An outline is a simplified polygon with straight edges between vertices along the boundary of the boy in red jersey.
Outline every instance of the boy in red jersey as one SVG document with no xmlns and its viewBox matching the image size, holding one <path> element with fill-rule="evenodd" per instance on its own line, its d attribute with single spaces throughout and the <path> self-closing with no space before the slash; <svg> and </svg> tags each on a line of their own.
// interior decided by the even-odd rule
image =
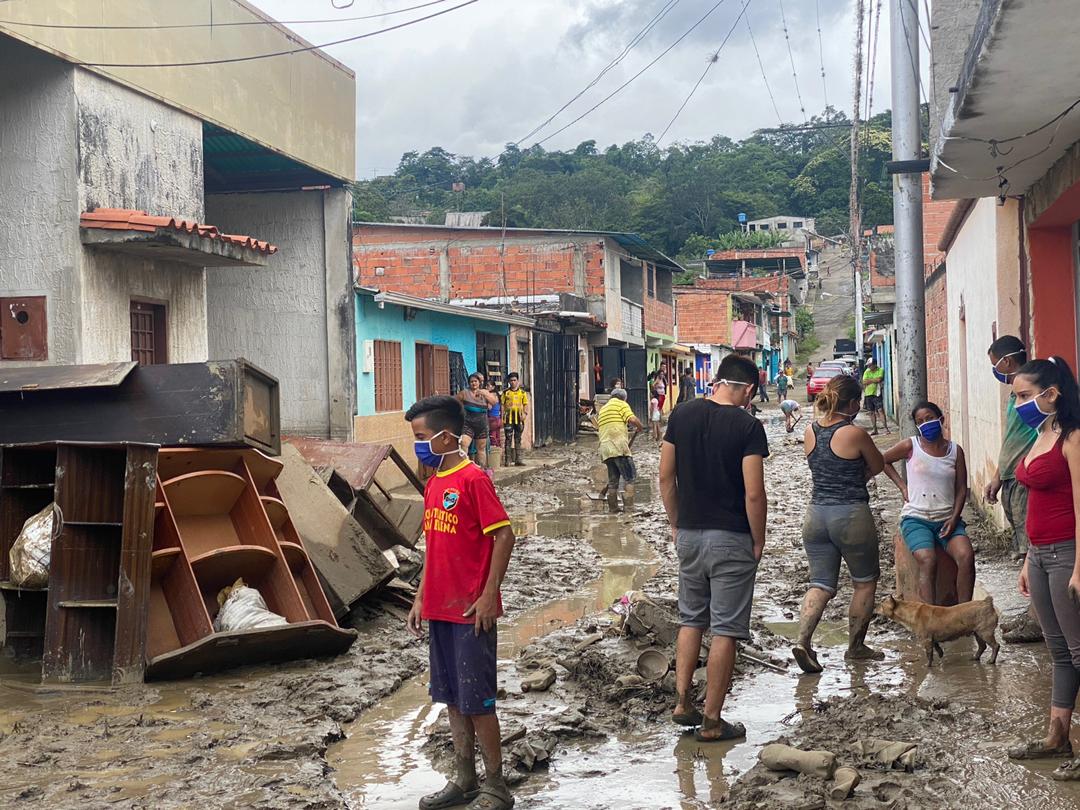
<svg viewBox="0 0 1080 810">
<path fill-rule="evenodd" d="M 515 804 L 502 775 L 501 734 L 495 708 L 497 685 L 497 652 L 496 619 L 503 614 L 499 589 L 515 542 L 510 522 L 489 477 L 462 453 L 459 444 L 465 417 L 461 402 L 451 396 L 432 396 L 415 403 L 404 416 L 413 429 L 417 459 L 438 471 L 427 483 L 424 496 L 426 555 L 423 577 L 408 618 L 409 629 L 420 638 L 423 620 L 428 620 L 430 641 L 430 694 L 434 702 L 447 704 L 455 752 L 455 773 L 442 790 L 419 800 L 421 810 L 451 807 L 470 802 L 469 810 L 505 810 Z M 481 785 L 476 774 L 475 747 L 478 740 L 485 764 L 485 780 Z"/>
</svg>

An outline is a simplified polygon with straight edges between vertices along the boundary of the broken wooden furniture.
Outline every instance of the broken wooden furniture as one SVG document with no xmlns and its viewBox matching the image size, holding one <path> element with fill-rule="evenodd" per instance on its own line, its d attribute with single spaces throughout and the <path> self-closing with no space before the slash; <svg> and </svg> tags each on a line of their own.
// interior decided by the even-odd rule
<svg viewBox="0 0 1080 810">
<path fill-rule="evenodd" d="M 152 539 L 157 448 L 151 445 L 60 442 L 52 444 L 3 446 L 0 450 L 0 581 L 6 617 L 5 644 L 19 654 L 41 656 L 43 682 L 74 682 L 110 679 L 114 684 L 140 682 L 143 678 Z M 55 504 L 49 583 L 46 589 L 26 590 L 9 583 L 11 547 L 26 520 L 51 503 Z"/>
<path fill-rule="evenodd" d="M 30 443 L 60 441 L 120 442 L 130 441 L 168 445 L 251 446 L 275 456 L 280 452 L 280 418 L 278 380 L 242 359 L 202 363 L 144 365 L 128 362 L 97 365 L 6 368 L 0 371 L 0 443 Z"/>
<path fill-rule="evenodd" d="M 387 462 L 391 462 L 418 493 L 423 494 L 424 485 L 402 457 L 391 444 L 373 443 L 354 443 L 289 437 L 288 441 L 295 446 L 314 469 L 322 474 L 328 485 L 382 549 L 386 550 L 398 545 L 413 548 L 419 536 L 423 518 L 423 501 L 406 498 L 394 498 L 378 479 L 379 472 Z"/>
<path fill-rule="evenodd" d="M 308 553 L 275 483 L 284 465 L 254 450 L 228 449 L 165 448 L 160 451 L 150 593 L 147 677 L 175 678 L 241 665 L 340 653 L 351 646 L 357 631 L 339 628 Z M 211 622 L 218 610 L 218 591 L 240 578 L 261 593 L 270 610 L 286 618 L 288 625 L 262 629 L 215 633 Z"/>
<path fill-rule="evenodd" d="M 319 574 L 332 609 L 337 617 L 343 617 L 355 602 L 393 577 L 397 568 L 392 553 L 388 558 L 369 533 L 357 522 L 335 494 L 292 444 L 288 441 L 283 444 L 280 460 L 284 466 L 276 481 L 279 492 L 292 517 L 294 526 L 302 538 Z"/>
</svg>

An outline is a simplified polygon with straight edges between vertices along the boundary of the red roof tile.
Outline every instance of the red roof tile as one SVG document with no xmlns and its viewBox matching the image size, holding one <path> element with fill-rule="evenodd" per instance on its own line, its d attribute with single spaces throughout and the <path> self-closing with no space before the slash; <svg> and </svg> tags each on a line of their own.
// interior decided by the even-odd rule
<svg viewBox="0 0 1080 810">
<path fill-rule="evenodd" d="M 90 229 L 120 230 L 137 231 L 153 233 L 160 229 L 164 229 L 196 235 L 205 239 L 220 240 L 268 255 L 276 253 L 278 248 L 268 242 L 257 240 L 251 236 L 223 234 L 214 226 L 166 216 L 151 216 L 143 211 L 127 209 L 98 208 L 81 214 L 80 219 L 80 227 Z"/>
</svg>

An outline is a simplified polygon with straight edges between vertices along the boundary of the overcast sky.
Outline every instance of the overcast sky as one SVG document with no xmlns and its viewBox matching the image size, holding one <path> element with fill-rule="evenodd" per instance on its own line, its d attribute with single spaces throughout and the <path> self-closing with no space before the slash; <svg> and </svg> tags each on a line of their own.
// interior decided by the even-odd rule
<svg viewBox="0 0 1080 810">
<path fill-rule="evenodd" d="M 440 146 L 459 154 L 496 156 L 507 142 L 517 141 L 581 90 L 666 6 L 675 3 L 641 42 L 595 86 L 538 134 L 521 143 L 526 147 L 581 114 L 660 54 L 711 8 L 716 0 L 479 0 L 474 4 L 407 28 L 326 50 L 355 71 L 357 86 L 357 175 L 362 178 L 391 172 L 404 151 Z M 736 20 L 745 0 L 725 0 L 714 13 L 662 59 L 604 105 L 543 145 L 547 148 L 567 148 L 592 138 L 602 147 L 663 131 Z M 718 133 L 738 138 L 778 122 L 744 21 L 739 21 L 713 67 L 663 142 L 705 140 Z M 800 92 L 808 115 L 820 113 L 826 101 L 851 115 L 855 0 L 783 0 Z M 786 122 L 802 120 L 781 20 L 780 0 L 751 0 L 747 14 L 780 115 Z M 329 0 L 252 0 L 276 19 L 342 18 L 417 5 L 424 0 L 356 0 L 349 9 L 335 10 Z M 371 20 L 292 27 L 315 44 L 380 28 L 457 5 L 462 0 L 449 0 L 422 10 Z M 888 4 L 881 16 L 874 98 L 875 112 L 889 107 Z M 817 31 L 818 7 L 824 48 L 824 87 Z"/>
</svg>

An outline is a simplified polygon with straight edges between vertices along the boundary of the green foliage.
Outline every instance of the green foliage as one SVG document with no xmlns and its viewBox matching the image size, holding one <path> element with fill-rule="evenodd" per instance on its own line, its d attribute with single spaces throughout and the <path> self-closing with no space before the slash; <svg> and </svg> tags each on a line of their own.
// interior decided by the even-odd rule
<svg viewBox="0 0 1080 810">
<path fill-rule="evenodd" d="M 486 225 L 634 231 L 668 254 L 700 259 L 708 248 L 769 247 L 777 237 L 767 234 L 742 234 L 736 216 L 743 212 L 751 219 L 785 214 L 816 218 L 819 232 L 830 235 L 846 231 L 849 178 L 846 117 L 829 107 L 810 123 L 840 124 L 839 128 L 808 130 L 803 128 L 761 132 L 739 142 L 719 135 L 706 142 L 675 143 L 659 149 L 651 135 L 624 144 L 601 147 L 592 139 L 566 151 L 547 151 L 537 145 L 524 149 L 509 143 L 495 159 L 455 155 L 440 147 L 405 153 L 393 175 L 357 183 L 354 188 L 354 217 L 363 220 L 385 220 L 393 216 L 422 215 L 428 222 L 441 222 L 446 211 L 488 211 Z M 860 171 L 863 178 L 863 222 L 866 227 L 891 222 L 891 187 L 883 166 L 889 155 L 888 113 L 869 122 Z"/>
<path fill-rule="evenodd" d="M 812 311 L 804 306 L 796 308 L 795 315 L 795 323 L 797 334 L 801 340 L 812 334 L 815 326 L 815 321 Z"/>
</svg>

